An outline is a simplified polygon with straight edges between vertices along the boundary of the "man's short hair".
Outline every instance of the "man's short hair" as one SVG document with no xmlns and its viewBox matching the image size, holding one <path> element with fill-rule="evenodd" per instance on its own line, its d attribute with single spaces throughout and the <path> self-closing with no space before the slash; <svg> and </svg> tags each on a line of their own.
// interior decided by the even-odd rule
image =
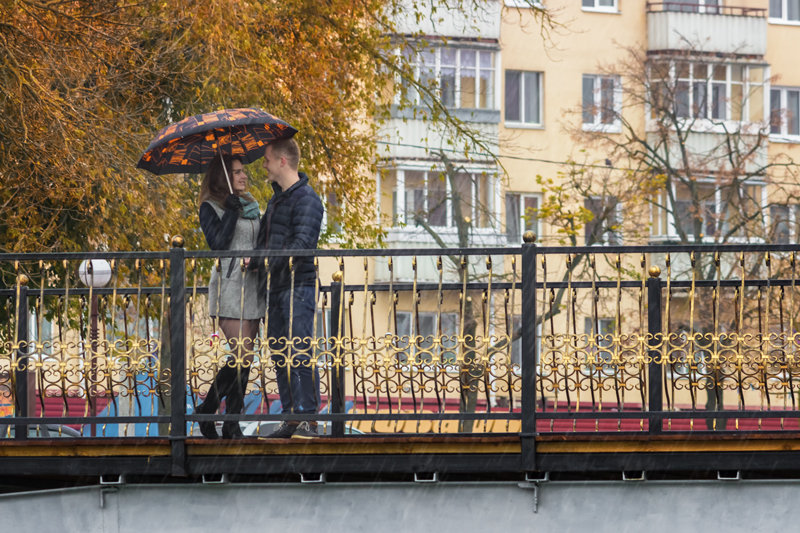
<svg viewBox="0 0 800 533">
<path fill-rule="evenodd" d="M 268 144 L 272 147 L 272 153 L 277 154 L 286 158 L 289 165 L 293 170 L 297 170 L 299 165 L 300 153 L 299 145 L 294 138 L 277 140 Z"/>
</svg>

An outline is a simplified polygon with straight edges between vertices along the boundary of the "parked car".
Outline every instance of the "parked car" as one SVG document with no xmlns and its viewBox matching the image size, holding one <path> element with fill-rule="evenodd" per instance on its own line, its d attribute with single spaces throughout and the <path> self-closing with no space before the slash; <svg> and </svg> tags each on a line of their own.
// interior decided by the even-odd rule
<svg viewBox="0 0 800 533">
<path fill-rule="evenodd" d="M 280 422 L 270 421 L 255 421 L 242 424 L 242 432 L 247 437 L 266 437 L 276 430 Z M 330 435 L 332 428 L 330 423 L 324 424 L 319 423 L 318 428 L 320 435 Z M 349 425 L 345 425 L 345 434 L 363 434 L 365 433 Z"/>
<path fill-rule="evenodd" d="M 28 425 L 28 438 L 55 438 L 66 437 L 68 438 L 81 437 L 81 433 L 73 428 L 65 425 L 55 424 L 49 424 L 45 425 Z M 0 439 L 5 438 L 15 438 L 15 425 L 6 423 L 0 424 Z"/>
</svg>

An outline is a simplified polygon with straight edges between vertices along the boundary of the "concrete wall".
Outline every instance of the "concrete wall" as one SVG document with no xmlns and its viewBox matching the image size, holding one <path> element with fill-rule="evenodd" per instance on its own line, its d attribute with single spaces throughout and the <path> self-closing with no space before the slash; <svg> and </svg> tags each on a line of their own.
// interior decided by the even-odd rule
<svg viewBox="0 0 800 533">
<path fill-rule="evenodd" d="M 494 531 L 523 532 L 536 531 L 646 531 L 650 533 L 684 531 L 793 531 L 797 520 L 794 504 L 800 497 L 800 483 L 791 481 L 769 482 L 720 481 L 706 482 L 621 482 L 546 483 L 538 490 L 538 512 L 534 506 L 534 490 L 513 484 L 467 483 L 412 484 L 242 485 L 130 485 L 102 496 L 100 487 L 0 496 L 0 510 L 4 531 L 66 531 L 122 533 L 139 533 L 145 531 L 292 531 L 404 532 L 423 531 L 449 532 Z"/>
</svg>

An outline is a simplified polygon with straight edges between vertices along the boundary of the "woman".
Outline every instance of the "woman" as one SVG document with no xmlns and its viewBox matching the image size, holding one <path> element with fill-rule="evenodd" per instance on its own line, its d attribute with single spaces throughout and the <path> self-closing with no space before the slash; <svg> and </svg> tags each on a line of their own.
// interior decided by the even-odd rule
<svg viewBox="0 0 800 533">
<path fill-rule="evenodd" d="M 264 316 L 265 302 L 258 298 L 258 271 L 241 268 L 241 258 L 221 258 L 220 268 L 213 267 L 209 287 L 209 315 L 218 322 L 236 358 L 228 358 L 218 372 L 204 400 L 196 409 L 197 414 L 211 414 L 217 411 L 222 399 L 226 397 L 226 414 L 242 413 L 250 366 L 253 360 L 253 347 L 260 320 Z M 259 228 L 259 209 L 256 200 L 247 192 L 248 178 L 241 159 L 224 156 L 214 159 L 203 180 L 198 200 L 200 224 L 210 250 L 254 250 Z M 222 429 L 222 438 L 237 438 L 243 436 L 238 423 L 234 421 L 224 421 Z M 208 438 L 219 438 L 214 422 L 199 422 L 201 433 Z M 234 193 L 230 193 L 228 177 Z M 244 361 L 242 365 L 237 365 L 236 360 Z"/>
</svg>

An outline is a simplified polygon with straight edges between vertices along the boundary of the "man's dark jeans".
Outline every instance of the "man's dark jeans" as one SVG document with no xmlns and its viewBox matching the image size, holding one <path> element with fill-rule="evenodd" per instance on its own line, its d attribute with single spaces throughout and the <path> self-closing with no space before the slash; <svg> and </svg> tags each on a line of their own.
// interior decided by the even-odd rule
<svg viewBox="0 0 800 533">
<path fill-rule="evenodd" d="M 293 318 L 291 322 L 291 332 L 289 321 L 291 294 L 290 289 L 270 291 L 268 298 L 268 315 L 267 334 L 272 352 L 272 358 L 276 368 L 276 374 L 282 409 L 282 413 L 317 413 L 319 403 L 319 372 L 312 358 L 313 348 L 307 339 L 314 337 L 315 286 L 295 286 L 293 298 Z M 289 347 L 287 355 L 286 341 L 289 337 L 301 340 Z"/>
</svg>

